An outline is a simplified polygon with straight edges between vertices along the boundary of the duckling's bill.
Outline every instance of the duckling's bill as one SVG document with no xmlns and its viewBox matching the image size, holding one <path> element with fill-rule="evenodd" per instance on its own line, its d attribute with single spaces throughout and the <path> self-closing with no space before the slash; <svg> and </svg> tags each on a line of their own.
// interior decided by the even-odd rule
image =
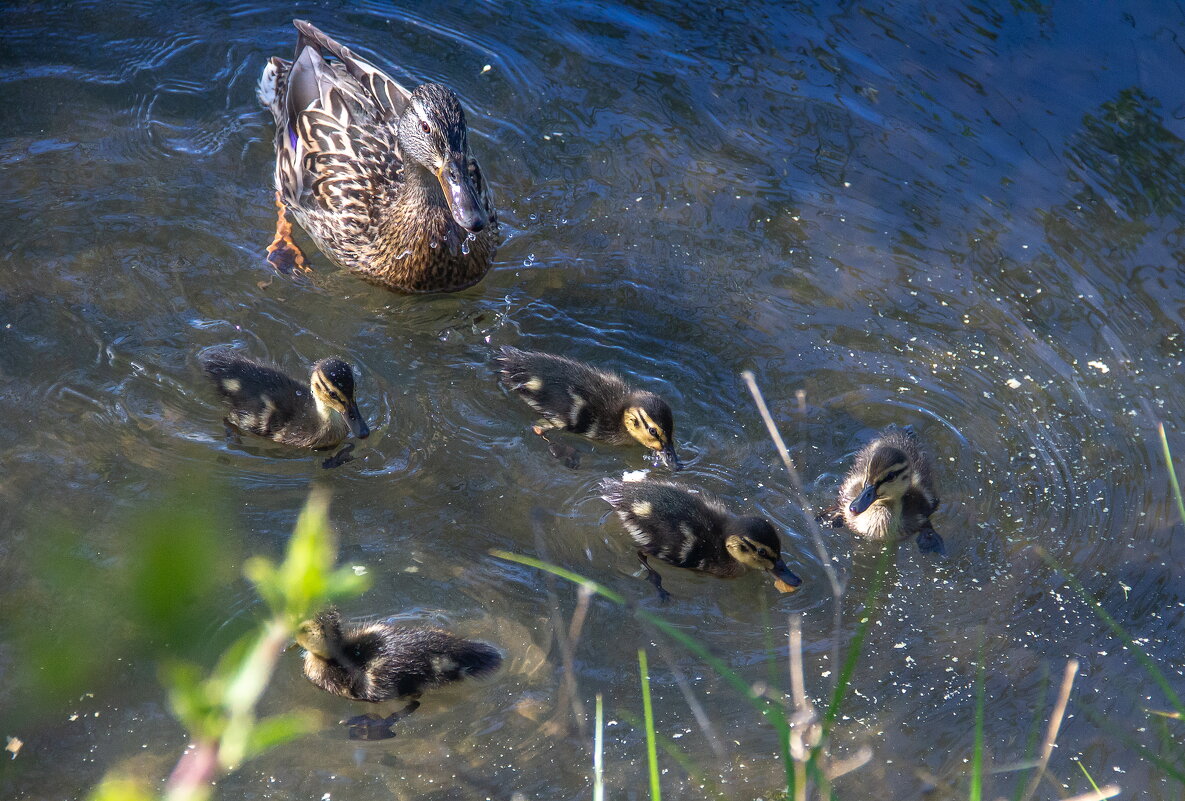
<svg viewBox="0 0 1185 801">
<path fill-rule="evenodd" d="M 774 565 L 769 571 L 775 578 L 774 584 L 776 589 L 783 593 L 790 593 L 795 592 L 802 583 L 802 579 L 792 572 L 782 560 L 778 559 Z"/>
<path fill-rule="evenodd" d="M 345 417 L 348 425 L 354 436 L 360 439 L 364 439 L 368 437 L 370 432 L 369 428 L 358 407 L 355 401 L 351 400 L 348 405 Z"/>
<path fill-rule="evenodd" d="M 861 514 L 866 510 L 875 502 L 877 495 L 877 487 L 873 484 L 868 484 L 863 489 L 859 496 L 850 503 L 849 510 L 852 514 Z"/>
<path fill-rule="evenodd" d="M 489 220 L 471 176 L 464 154 L 454 153 L 442 165 L 437 175 L 445 195 L 452 216 L 457 225 L 471 233 L 477 233 L 486 227 Z"/>
<path fill-rule="evenodd" d="M 669 442 L 658 452 L 659 458 L 664 465 L 674 471 L 682 470 L 683 466 L 679 459 L 672 443 Z"/>
</svg>

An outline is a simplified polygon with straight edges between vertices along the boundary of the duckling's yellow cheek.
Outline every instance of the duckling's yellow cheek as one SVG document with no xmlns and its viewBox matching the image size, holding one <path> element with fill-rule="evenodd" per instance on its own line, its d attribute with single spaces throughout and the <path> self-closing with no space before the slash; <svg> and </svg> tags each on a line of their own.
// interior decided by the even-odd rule
<svg viewBox="0 0 1185 801">
<path fill-rule="evenodd" d="M 639 518 L 648 518 L 652 513 L 652 505 L 648 502 L 640 501 L 634 503 L 631 507 L 632 514 Z"/>
<path fill-rule="evenodd" d="M 541 390 L 543 386 L 543 382 L 541 378 L 537 377 L 532 377 L 523 384 L 524 388 L 532 392 L 537 392 Z"/>
<path fill-rule="evenodd" d="M 233 378 L 223 379 L 222 386 L 223 390 L 228 393 L 237 393 L 241 388 L 241 381 Z"/>
</svg>

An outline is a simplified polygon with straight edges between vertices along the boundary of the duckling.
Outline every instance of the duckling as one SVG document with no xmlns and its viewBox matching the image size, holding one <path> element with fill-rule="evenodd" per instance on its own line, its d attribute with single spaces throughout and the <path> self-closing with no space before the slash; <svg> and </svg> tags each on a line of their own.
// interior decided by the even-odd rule
<svg viewBox="0 0 1185 801">
<path fill-rule="evenodd" d="M 358 624 L 345 623 L 337 608 L 330 608 L 300 625 L 295 641 L 304 650 L 303 671 L 309 681 L 328 692 L 348 699 L 373 703 L 396 699 L 408 699 L 408 705 L 385 719 L 367 714 L 350 720 L 352 737 L 366 739 L 390 737 L 390 725 L 419 708 L 419 697 L 424 690 L 472 677 L 477 678 L 493 673 L 502 663 L 502 653 L 487 643 L 464 639 L 444 630 L 417 626 L 399 626 L 386 621 Z"/>
<path fill-rule="evenodd" d="M 945 553 L 944 542 L 931 526 L 929 518 L 938 508 L 940 501 L 934 489 L 929 458 L 912 427 L 900 428 L 890 425 L 858 453 L 853 467 L 841 486 L 838 502 L 838 519 L 852 531 L 869 538 L 907 538 L 916 534 L 918 548 L 923 552 Z"/>
<path fill-rule="evenodd" d="M 201 366 L 228 406 L 226 422 L 234 428 L 291 446 L 316 449 L 336 447 L 351 431 L 361 440 L 369 435 L 369 429 L 358 408 L 354 398 L 355 384 L 351 366 L 338 358 L 323 359 L 313 364 L 311 372 L 311 387 L 270 366 L 248 359 L 230 348 L 220 347 L 200 355 Z"/>
<path fill-rule="evenodd" d="M 772 525 L 763 517 L 734 515 L 718 501 L 704 494 L 696 494 L 672 482 L 634 478 L 628 473 L 626 480 L 604 479 L 600 482 L 601 497 L 612 505 L 639 549 L 638 557 L 663 602 L 671 597 L 661 585 L 661 576 L 649 565 L 648 556 L 653 556 L 675 566 L 726 578 L 738 577 L 750 569 L 769 571 L 777 580 L 774 585 L 782 592 L 792 591 L 801 584 L 801 579 L 789 570 L 782 558 L 780 540 Z"/>
<path fill-rule="evenodd" d="M 543 417 L 536 432 L 552 429 L 562 429 L 599 441 L 621 446 L 636 441 L 657 452 L 662 462 L 676 471 L 681 468 L 674 446 L 674 424 L 671 409 L 661 397 L 651 392 L 633 389 L 617 375 L 565 357 L 504 346 L 495 357 L 500 369 L 501 382 Z"/>
</svg>

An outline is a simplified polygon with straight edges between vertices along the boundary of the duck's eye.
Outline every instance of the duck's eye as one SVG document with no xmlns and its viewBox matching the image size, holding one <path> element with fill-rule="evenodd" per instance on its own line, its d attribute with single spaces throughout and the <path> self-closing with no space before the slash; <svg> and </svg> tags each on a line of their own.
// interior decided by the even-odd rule
<svg viewBox="0 0 1185 801">
<path fill-rule="evenodd" d="M 428 122 L 421 120 L 420 123 L 420 130 L 426 134 L 431 132 L 431 127 Z"/>
<path fill-rule="evenodd" d="M 659 435 L 657 430 L 650 426 L 647 430 L 650 435 L 658 439 Z"/>
</svg>

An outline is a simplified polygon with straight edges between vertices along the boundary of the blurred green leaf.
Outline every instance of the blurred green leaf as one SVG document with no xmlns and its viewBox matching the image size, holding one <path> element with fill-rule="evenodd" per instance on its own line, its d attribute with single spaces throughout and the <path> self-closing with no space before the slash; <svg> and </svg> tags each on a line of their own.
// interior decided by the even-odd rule
<svg viewBox="0 0 1185 801">
<path fill-rule="evenodd" d="M 104 778 L 100 784 L 88 797 L 88 801 L 153 801 L 154 797 L 139 781 L 120 776 L 109 776 Z"/>
<path fill-rule="evenodd" d="M 246 750 L 246 758 L 252 758 L 272 748 L 318 730 L 320 723 L 319 716 L 311 710 L 297 710 L 280 714 L 257 721 L 249 737 Z"/>
</svg>

